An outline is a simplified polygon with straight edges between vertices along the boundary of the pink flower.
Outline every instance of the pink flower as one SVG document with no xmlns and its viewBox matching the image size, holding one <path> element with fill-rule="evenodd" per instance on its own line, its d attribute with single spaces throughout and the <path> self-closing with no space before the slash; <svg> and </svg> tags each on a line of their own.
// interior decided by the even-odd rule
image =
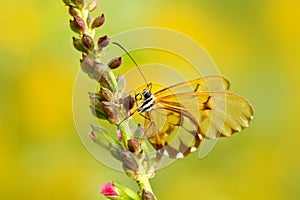
<svg viewBox="0 0 300 200">
<path fill-rule="evenodd" d="M 122 140 L 122 136 L 121 131 L 119 128 L 117 131 L 117 136 L 119 140 Z"/>
<path fill-rule="evenodd" d="M 104 185 L 103 185 L 101 189 L 101 194 L 103 194 L 105 196 L 118 196 L 118 193 L 117 193 L 113 184 L 114 183 L 108 183 Z"/>
</svg>

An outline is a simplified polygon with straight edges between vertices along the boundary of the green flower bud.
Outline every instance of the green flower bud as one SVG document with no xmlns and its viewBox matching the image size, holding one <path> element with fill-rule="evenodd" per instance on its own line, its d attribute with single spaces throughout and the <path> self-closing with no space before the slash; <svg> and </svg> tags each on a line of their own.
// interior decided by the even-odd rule
<svg viewBox="0 0 300 200">
<path fill-rule="evenodd" d="M 90 101 L 91 105 L 90 107 L 92 112 L 94 115 L 95 116 L 99 119 L 108 119 L 109 117 L 105 111 L 104 110 L 104 104 L 103 106 L 102 102 L 95 98 L 91 98 L 90 96 Z"/>
<path fill-rule="evenodd" d="M 98 41 L 98 45 L 99 49 L 103 48 L 107 46 L 108 46 L 108 45 L 110 42 L 110 38 L 109 37 L 105 35 L 105 36 L 99 38 Z"/>
<path fill-rule="evenodd" d="M 112 70 L 108 69 L 107 72 L 107 80 L 109 83 L 109 90 L 113 92 L 117 92 L 118 91 L 118 87 L 116 79 L 114 73 L 113 74 Z"/>
<path fill-rule="evenodd" d="M 117 104 L 110 102 L 104 101 L 100 101 L 96 98 L 90 96 L 90 100 L 91 104 L 90 108 L 91 108 L 93 114 L 99 119 L 105 119 L 109 120 L 109 122 L 113 124 L 117 124 L 119 121 L 119 109 Z"/>
<path fill-rule="evenodd" d="M 79 30 L 76 26 L 74 21 L 70 20 L 69 23 L 71 30 L 76 33 L 81 34 L 81 30 Z"/>
<path fill-rule="evenodd" d="M 81 18 L 76 16 L 75 15 L 73 20 L 70 20 L 70 26 L 73 31 L 77 33 L 82 34 L 84 31 L 85 33 L 86 26 L 85 21 Z"/>
<path fill-rule="evenodd" d="M 91 50 L 94 48 L 94 43 L 93 38 L 86 34 L 83 34 L 82 41 L 83 45 L 87 48 Z"/>
<path fill-rule="evenodd" d="M 81 52 L 87 53 L 87 48 L 83 45 L 81 40 L 77 38 L 73 37 L 72 40 L 73 38 L 73 45 L 75 48 L 77 50 Z"/>
<path fill-rule="evenodd" d="M 108 120 L 108 116 L 105 114 L 96 110 L 94 106 L 90 105 L 90 109 L 92 113 L 95 117 L 99 119 Z"/>
<path fill-rule="evenodd" d="M 118 146 L 120 145 L 109 144 L 109 151 L 113 157 L 120 161 L 122 161 L 121 155 L 121 151 L 122 147 Z"/>
<path fill-rule="evenodd" d="M 97 99 L 95 99 L 91 98 L 91 102 L 93 106 L 94 105 L 96 111 L 104 115 L 106 116 L 104 117 L 108 117 L 107 120 L 112 124 L 118 124 L 119 122 L 119 107 L 116 103 L 104 101 L 100 101 Z"/>
<path fill-rule="evenodd" d="M 90 11 L 91 12 L 95 10 L 97 8 L 98 4 L 98 0 L 89 0 L 87 4 L 86 5 L 86 9 Z"/>
<path fill-rule="evenodd" d="M 134 172 L 138 172 L 139 168 L 139 166 L 136 155 L 124 149 L 122 149 L 121 152 L 121 156 L 123 163 L 124 170 L 127 172 L 133 171 Z"/>
<path fill-rule="evenodd" d="M 84 57 L 81 63 L 81 68 L 84 72 L 88 74 L 92 74 L 94 73 L 96 61 L 89 55 L 88 56 L 84 56 Z"/>
<path fill-rule="evenodd" d="M 69 14 L 74 17 L 75 16 L 80 18 L 81 16 L 82 18 L 82 15 L 79 9 L 76 8 L 72 6 L 69 6 Z"/>
<path fill-rule="evenodd" d="M 110 69 L 115 69 L 119 67 L 122 63 L 122 58 L 120 57 L 118 58 L 114 58 L 110 61 L 109 61 L 108 65 Z"/>
<path fill-rule="evenodd" d="M 102 101 L 101 101 L 103 108 L 104 112 L 110 117 L 108 118 L 118 118 L 119 116 L 119 110 L 118 105 L 112 102 Z"/>
<path fill-rule="evenodd" d="M 122 99 L 122 103 L 125 109 L 126 113 L 127 113 L 134 107 L 135 103 L 135 99 L 130 95 L 128 95 L 128 96 Z"/>
<path fill-rule="evenodd" d="M 142 151 L 140 142 L 136 139 L 135 138 L 131 138 L 133 139 L 128 140 L 128 145 L 129 151 L 135 154 L 138 154 Z"/>
<path fill-rule="evenodd" d="M 94 66 L 94 68 L 93 75 L 95 80 L 97 81 L 103 86 L 107 88 L 109 88 L 109 84 L 107 80 L 107 72 L 108 66 L 102 63 L 98 63 L 96 62 Z"/>
<path fill-rule="evenodd" d="M 93 28 L 91 29 L 97 28 L 103 25 L 105 21 L 105 17 L 103 13 L 102 15 L 97 17 L 93 20 L 91 28 Z"/>
<path fill-rule="evenodd" d="M 143 190 L 142 195 L 142 200 L 156 200 L 155 196 L 150 192 Z"/>
<path fill-rule="evenodd" d="M 71 0 L 75 5 L 77 8 L 82 9 L 84 7 L 85 1 L 83 0 Z"/>
<path fill-rule="evenodd" d="M 112 101 L 114 97 L 113 93 L 109 90 L 107 88 L 101 87 L 100 90 L 100 96 L 103 100 L 108 101 Z"/>
<path fill-rule="evenodd" d="M 89 92 L 89 95 L 90 99 L 96 98 L 97 99 L 100 101 L 112 101 L 113 99 L 113 95 L 107 88 L 101 87 L 99 92 L 95 93 Z"/>
<path fill-rule="evenodd" d="M 107 88 L 114 93 L 115 92 L 117 91 L 117 83 L 115 77 L 113 73 L 109 68 L 108 66 L 102 63 L 96 63 L 95 66 L 93 76 L 94 79 L 100 83 L 103 87 Z"/>
<path fill-rule="evenodd" d="M 74 5 L 71 0 L 63 0 L 63 1 L 67 7 L 68 6 Z"/>
<path fill-rule="evenodd" d="M 126 81 L 125 77 L 120 74 L 119 74 L 116 79 L 117 80 L 118 90 L 119 90 L 118 92 L 122 94 L 125 92 L 126 82 Z"/>
</svg>

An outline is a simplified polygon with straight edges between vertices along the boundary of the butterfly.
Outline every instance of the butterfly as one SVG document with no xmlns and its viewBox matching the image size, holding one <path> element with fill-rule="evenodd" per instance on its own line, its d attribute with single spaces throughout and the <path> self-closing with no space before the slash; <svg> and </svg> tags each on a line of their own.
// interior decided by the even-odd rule
<svg viewBox="0 0 300 200">
<path fill-rule="evenodd" d="M 254 110 L 250 102 L 243 97 L 228 92 L 230 85 L 229 81 L 225 77 L 219 76 L 209 76 L 181 83 L 152 92 L 151 84 L 148 84 L 144 90 L 136 95 L 135 100 L 141 102 L 133 112 L 137 112 L 144 117 L 144 126 L 145 136 L 154 149 L 159 153 L 167 156 L 173 159 L 179 159 L 184 157 L 197 150 L 203 139 L 214 139 L 220 137 L 227 137 L 248 127 L 253 118 Z"/>
<path fill-rule="evenodd" d="M 179 159 L 184 157 L 197 150 L 201 143 L 205 139 L 215 139 L 219 137 L 227 137 L 241 131 L 248 126 L 253 118 L 254 110 L 250 102 L 245 98 L 229 92 L 230 82 L 224 76 L 210 76 L 180 83 L 153 91 L 152 83 L 148 83 L 145 77 L 136 63 L 129 53 L 119 43 L 112 43 L 124 50 L 134 63 L 140 72 L 147 86 L 141 91 L 136 94 L 134 100 L 137 108 L 133 109 L 133 103 L 128 110 L 132 110 L 131 114 L 125 119 L 137 112 L 144 118 L 144 135 L 158 154 L 163 155 L 163 154 L 172 159 Z"/>
</svg>

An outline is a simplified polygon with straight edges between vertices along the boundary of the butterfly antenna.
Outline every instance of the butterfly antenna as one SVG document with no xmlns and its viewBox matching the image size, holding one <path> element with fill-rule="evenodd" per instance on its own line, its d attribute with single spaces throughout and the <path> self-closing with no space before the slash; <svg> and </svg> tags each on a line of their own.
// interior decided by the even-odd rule
<svg viewBox="0 0 300 200">
<path fill-rule="evenodd" d="M 112 44 L 116 45 L 122 49 L 129 57 L 133 62 L 138 69 L 142 77 L 146 83 L 148 88 L 149 84 L 145 77 L 140 68 L 136 62 L 133 58 L 129 53 L 123 46 L 116 42 L 112 42 Z"/>
</svg>

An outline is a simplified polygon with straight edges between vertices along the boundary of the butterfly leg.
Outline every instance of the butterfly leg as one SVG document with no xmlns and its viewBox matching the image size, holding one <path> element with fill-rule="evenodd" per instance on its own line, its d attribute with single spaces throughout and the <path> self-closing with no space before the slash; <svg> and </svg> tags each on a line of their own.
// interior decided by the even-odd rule
<svg viewBox="0 0 300 200">
<path fill-rule="evenodd" d="M 142 117 L 151 121 L 152 124 L 153 120 L 149 117 L 141 113 L 139 113 Z"/>
<path fill-rule="evenodd" d="M 116 125 L 119 127 L 120 127 L 120 125 L 134 114 L 137 110 L 138 109 L 134 110 L 131 114 L 130 112 L 130 115 L 129 115 L 122 120 L 121 121 L 121 122 Z"/>
</svg>

